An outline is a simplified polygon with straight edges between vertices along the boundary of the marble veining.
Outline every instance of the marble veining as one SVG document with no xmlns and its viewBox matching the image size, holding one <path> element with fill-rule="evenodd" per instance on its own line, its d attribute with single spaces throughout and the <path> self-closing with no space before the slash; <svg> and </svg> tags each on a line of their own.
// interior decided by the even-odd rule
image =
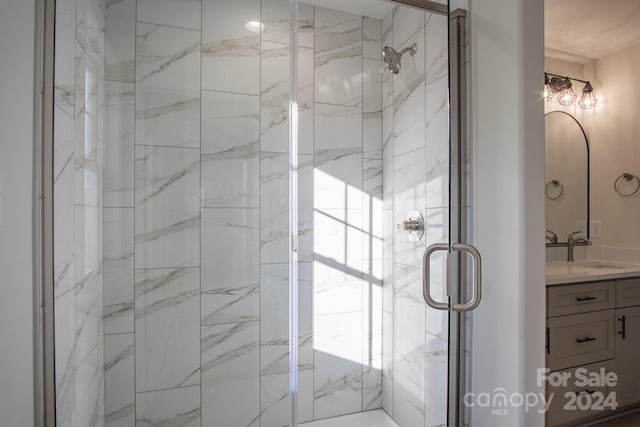
<svg viewBox="0 0 640 427">
<path fill-rule="evenodd" d="M 178 268 L 168 269 L 137 270 L 135 288 L 135 327 L 136 391 L 141 392 L 198 384 L 200 380 L 199 293 L 199 268 Z"/>
<path fill-rule="evenodd" d="M 201 427 L 200 386 L 191 386 L 136 394 L 136 427 L 174 426 L 189 427 Z"/>
<path fill-rule="evenodd" d="M 108 1 L 106 7 L 106 39 L 105 62 L 105 79 L 112 82 L 135 83 L 135 54 L 136 0 L 118 0 L 116 1 Z"/>
<path fill-rule="evenodd" d="M 207 402 L 203 407 L 203 423 L 207 425 L 234 425 L 251 426 L 259 423 L 260 409 L 259 322 L 247 322 L 208 326 L 203 326 L 201 332 L 202 370 L 202 401 Z"/>
<path fill-rule="evenodd" d="M 123 334 L 105 335 L 105 358 L 104 362 L 105 388 L 105 425 L 109 427 L 116 426 L 133 425 L 135 421 L 134 346 L 134 333 Z"/>
<path fill-rule="evenodd" d="M 200 32 L 196 31 L 138 22 L 136 28 L 136 144 L 146 145 L 192 147 L 200 147 Z"/>
<path fill-rule="evenodd" d="M 315 7 L 315 101 L 326 103 L 351 106 L 362 106 L 362 62 L 363 48 L 362 17 L 347 13 L 324 8 Z"/>
</svg>

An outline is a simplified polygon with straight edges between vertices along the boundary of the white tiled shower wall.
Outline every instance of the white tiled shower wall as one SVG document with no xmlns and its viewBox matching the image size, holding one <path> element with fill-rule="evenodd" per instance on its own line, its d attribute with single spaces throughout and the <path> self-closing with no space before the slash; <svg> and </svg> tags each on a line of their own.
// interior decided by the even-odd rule
<svg viewBox="0 0 640 427">
<path fill-rule="evenodd" d="M 383 407 L 402 427 L 446 425 L 448 324 L 447 313 L 427 308 L 422 297 L 422 256 L 427 245 L 448 241 L 448 176 L 449 164 L 448 111 L 448 19 L 444 16 L 399 7 L 383 19 L 383 43 L 399 50 L 416 42 L 419 50 L 414 57 L 406 55 L 402 58 L 402 69 L 398 75 L 385 74 L 383 85 L 383 220 L 384 224 L 383 313 Z M 425 237 L 418 242 L 411 241 L 406 233 L 395 226 L 407 219 L 414 209 L 423 213 L 426 227 Z M 433 297 L 444 301 L 444 259 L 434 254 L 432 261 Z"/>
<path fill-rule="evenodd" d="M 288 1 L 134 1 L 58 1 L 56 132 L 56 244 L 56 329 L 59 425 L 131 426 L 172 422 L 181 425 L 286 425 L 288 421 L 288 106 Z M 381 20 L 300 4 L 300 64 L 300 421 L 304 421 L 381 407 L 382 403 L 382 275 L 382 141 Z M 244 23 L 258 18 L 267 25 L 263 34 L 245 32 Z M 71 165 L 79 171 L 75 185 Z"/>
<path fill-rule="evenodd" d="M 103 426 L 105 422 L 104 411 L 103 281 L 104 277 L 103 250 L 103 174 L 105 135 L 105 96 L 104 75 L 105 3 L 83 0 L 61 0 L 57 2 L 56 25 L 55 103 L 54 116 L 54 301 L 56 334 L 55 345 L 56 398 L 57 402 L 56 415 L 59 426 Z"/>
<path fill-rule="evenodd" d="M 215 1 L 126 0 L 82 5 L 83 0 L 58 2 L 59 38 L 56 51 L 57 69 L 56 128 L 57 208 L 77 211 L 57 213 L 57 311 L 56 328 L 59 424 L 126 426 L 173 422 L 182 425 L 287 425 L 288 415 L 288 268 L 287 117 L 289 52 L 287 0 Z M 300 4 L 300 12 L 300 408 L 301 422 L 384 406 L 403 426 L 443 424 L 446 403 L 446 317 L 423 307 L 420 288 L 420 257 L 426 244 L 447 239 L 447 18 L 400 7 L 381 20 Z M 382 74 L 381 47 L 386 44 L 399 48 L 417 41 L 420 53 L 404 59 L 401 75 Z M 427 239 L 414 243 L 394 228 L 413 208 L 426 212 Z M 87 81 L 92 66 L 96 75 L 96 104 L 78 117 L 89 97 L 74 82 Z M 65 158 L 90 177 L 76 184 L 76 200 L 61 190 L 73 188 Z M 261 34 L 244 32 L 244 23 L 257 17 L 267 26 Z M 82 23 L 73 31 L 77 8 L 78 19 L 87 13 L 91 38 L 83 39 Z M 106 130 L 86 124 L 94 108 L 97 118 L 106 117 Z M 79 41 L 74 65 L 64 50 L 74 45 Z M 79 278 L 69 278 L 65 272 L 73 271 L 74 253 Z M 102 272 L 104 267 L 104 324 L 102 318 Z M 88 306 L 82 291 L 94 289 Z M 104 331 L 104 381 L 102 370 L 102 327 Z M 94 341 L 82 338 L 90 330 Z M 82 325 L 79 335 L 72 325 Z"/>
</svg>

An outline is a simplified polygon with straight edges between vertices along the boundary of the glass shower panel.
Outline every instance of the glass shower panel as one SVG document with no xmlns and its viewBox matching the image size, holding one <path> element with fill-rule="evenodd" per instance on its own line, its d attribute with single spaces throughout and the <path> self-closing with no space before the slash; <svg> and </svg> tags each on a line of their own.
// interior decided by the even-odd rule
<svg viewBox="0 0 640 427">
<path fill-rule="evenodd" d="M 230 426 L 279 426 L 291 424 L 289 385 L 289 124 L 290 0 L 161 0 L 58 0 L 56 5 L 55 98 L 55 314 L 57 426 L 211 425 Z M 301 213 L 300 259 L 309 261 L 312 249 L 306 237 L 311 231 L 311 213 Z M 300 321 L 300 366 L 310 365 L 310 322 Z M 302 182 L 311 178 L 312 166 L 304 155 L 300 156 Z M 302 281 L 311 284 L 309 267 L 300 266 Z M 309 68 L 312 57 L 301 51 L 301 68 Z M 309 120 L 309 104 L 301 103 L 301 120 Z M 308 289 L 300 296 L 310 300 Z"/>
</svg>

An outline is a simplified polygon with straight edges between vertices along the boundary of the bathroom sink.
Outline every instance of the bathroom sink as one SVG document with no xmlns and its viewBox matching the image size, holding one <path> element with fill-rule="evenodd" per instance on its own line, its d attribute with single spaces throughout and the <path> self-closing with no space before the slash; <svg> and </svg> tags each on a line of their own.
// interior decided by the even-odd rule
<svg viewBox="0 0 640 427">
<path fill-rule="evenodd" d="M 583 262 L 575 263 L 575 267 L 576 266 L 587 268 L 603 270 L 604 269 L 625 269 L 631 266 L 618 264 L 599 261 L 591 261 L 589 262 Z"/>
</svg>

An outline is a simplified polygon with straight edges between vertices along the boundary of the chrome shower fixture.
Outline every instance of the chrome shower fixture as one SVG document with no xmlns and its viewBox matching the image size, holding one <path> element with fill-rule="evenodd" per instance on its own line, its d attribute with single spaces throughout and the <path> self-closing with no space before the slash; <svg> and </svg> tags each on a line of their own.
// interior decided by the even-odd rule
<svg viewBox="0 0 640 427">
<path fill-rule="evenodd" d="M 390 72 L 394 74 L 398 74 L 401 68 L 401 59 L 404 54 L 408 53 L 413 57 L 417 52 L 417 44 L 415 43 L 409 47 L 404 48 L 403 50 L 399 52 L 389 46 L 385 46 L 382 52 L 382 56 L 386 67 Z"/>
</svg>

